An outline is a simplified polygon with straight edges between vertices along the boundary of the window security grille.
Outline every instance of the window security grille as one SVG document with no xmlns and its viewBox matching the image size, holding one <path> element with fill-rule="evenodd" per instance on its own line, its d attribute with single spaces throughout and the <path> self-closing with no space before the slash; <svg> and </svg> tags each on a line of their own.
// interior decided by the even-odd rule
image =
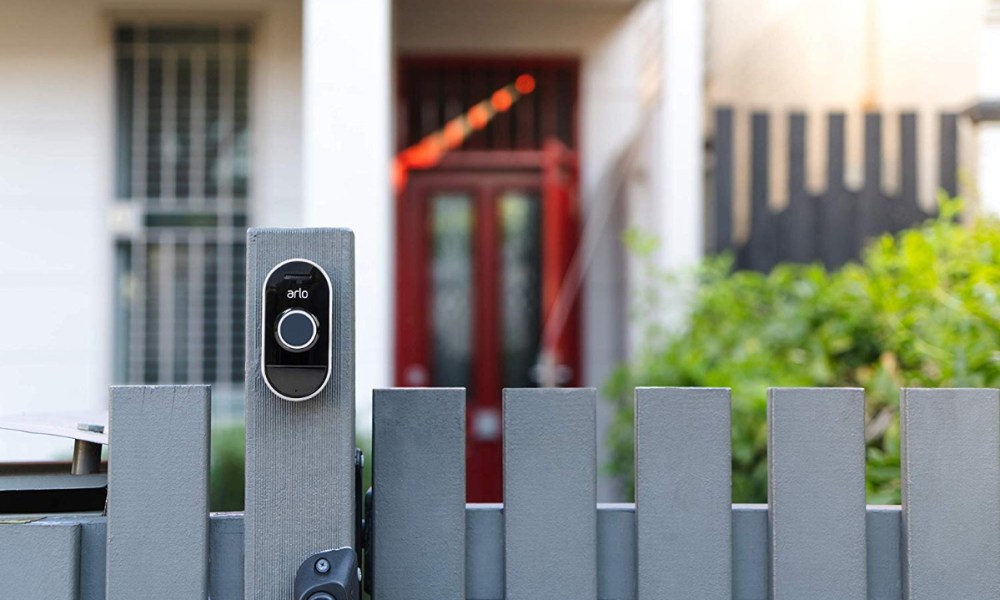
<svg viewBox="0 0 1000 600">
<path fill-rule="evenodd" d="M 241 415 L 244 354 L 245 239 L 250 195 L 249 126 L 250 30 L 244 26 L 170 27 L 129 25 L 116 28 L 116 193 L 115 214 L 117 291 L 116 380 L 131 383 L 214 383 L 215 414 L 225 419 Z"/>
</svg>

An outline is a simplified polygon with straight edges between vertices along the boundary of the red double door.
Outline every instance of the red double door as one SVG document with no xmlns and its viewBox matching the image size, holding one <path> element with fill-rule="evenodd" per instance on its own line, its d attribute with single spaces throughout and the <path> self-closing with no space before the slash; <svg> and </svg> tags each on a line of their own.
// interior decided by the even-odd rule
<svg viewBox="0 0 1000 600">
<path fill-rule="evenodd" d="M 396 384 L 402 386 L 462 387 L 467 389 L 467 497 L 470 502 L 502 502 L 502 389 L 547 384 L 574 385 L 579 377 L 579 356 L 573 260 L 578 236 L 576 156 L 554 141 L 542 151 L 454 152 L 431 170 L 411 172 L 397 204 Z M 539 361 L 544 349 L 549 360 Z"/>
</svg>

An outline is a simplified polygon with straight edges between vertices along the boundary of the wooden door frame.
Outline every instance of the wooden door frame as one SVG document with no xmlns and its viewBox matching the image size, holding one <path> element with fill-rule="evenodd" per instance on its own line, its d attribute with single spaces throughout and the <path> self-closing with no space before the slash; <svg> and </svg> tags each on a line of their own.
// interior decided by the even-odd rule
<svg viewBox="0 0 1000 600">
<path fill-rule="evenodd" d="M 422 365 L 428 377 L 432 368 L 429 347 L 430 334 L 427 319 L 430 288 L 427 251 L 430 233 L 426 228 L 429 206 L 428 197 L 432 190 L 449 189 L 458 191 L 467 190 L 478 207 L 494 203 L 493 192 L 498 188 L 531 190 L 537 194 L 541 203 L 544 184 L 541 168 L 544 153 L 537 151 L 520 151 L 458 152 L 448 155 L 432 170 L 411 172 L 407 187 L 396 197 L 396 343 L 394 374 L 396 385 L 425 385 L 407 372 L 411 365 Z M 476 287 L 480 290 L 486 305 L 485 314 L 474 314 L 474 345 L 476 357 L 496 354 L 499 342 L 499 333 L 492 330 L 497 328 L 499 311 L 494 283 L 485 281 L 490 272 L 499 270 L 496 260 L 497 223 L 495 211 L 476 210 L 487 217 L 474 223 L 474 252 Z M 473 387 L 477 391 L 483 386 L 498 390 L 501 384 L 497 371 L 496 377 L 484 372 L 473 372 Z M 488 174 L 495 181 L 487 190 L 482 188 L 482 174 Z"/>
</svg>

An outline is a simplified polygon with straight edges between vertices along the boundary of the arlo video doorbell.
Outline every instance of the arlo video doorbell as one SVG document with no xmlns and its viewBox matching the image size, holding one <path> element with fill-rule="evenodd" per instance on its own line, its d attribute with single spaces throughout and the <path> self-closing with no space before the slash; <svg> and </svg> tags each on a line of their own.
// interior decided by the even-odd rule
<svg viewBox="0 0 1000 600">
<path fill-rule="evenodd" d="M 309 400 L 323 390 L 329 380 L 332 366 L 332 284 L 326 272 L 314 262 L 304 259 L 289 259 L 275 266 L 266 277 L 263 289 L 262 341 L 261 366 L 264 380 L 269 389 L 282 399 L 293 401 Z"/>
</svg>

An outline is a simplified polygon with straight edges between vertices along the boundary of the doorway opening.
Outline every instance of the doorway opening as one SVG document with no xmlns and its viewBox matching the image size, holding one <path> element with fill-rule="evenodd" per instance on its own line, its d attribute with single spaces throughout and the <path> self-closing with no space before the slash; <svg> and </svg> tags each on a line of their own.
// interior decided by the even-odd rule
<svg viewBox="0 0 1000 600">
<path fill-rule="evenodd" d="M 577 66 L 573 61 L 429 60 L 403 60 L 400 70 L 399 152 L 437 142 L 444 150 L 433 154 L 433 159 L 408 167 L 397 188 L 396 224 L 396 384 L 402 386 L 463 387 L 467 397 L 467 497 L 470 502 L 502 502 L 502 388 L 579 384 L 580 378 L 579 311 L 571 279 L 570 266 L 579 236 L 578 169 L 574 150 Z M 488 118 L 480 120 L 476 113 L 480 106 Z M 517 85 L 530 79 L 531 86 Z"/>
</svg>

